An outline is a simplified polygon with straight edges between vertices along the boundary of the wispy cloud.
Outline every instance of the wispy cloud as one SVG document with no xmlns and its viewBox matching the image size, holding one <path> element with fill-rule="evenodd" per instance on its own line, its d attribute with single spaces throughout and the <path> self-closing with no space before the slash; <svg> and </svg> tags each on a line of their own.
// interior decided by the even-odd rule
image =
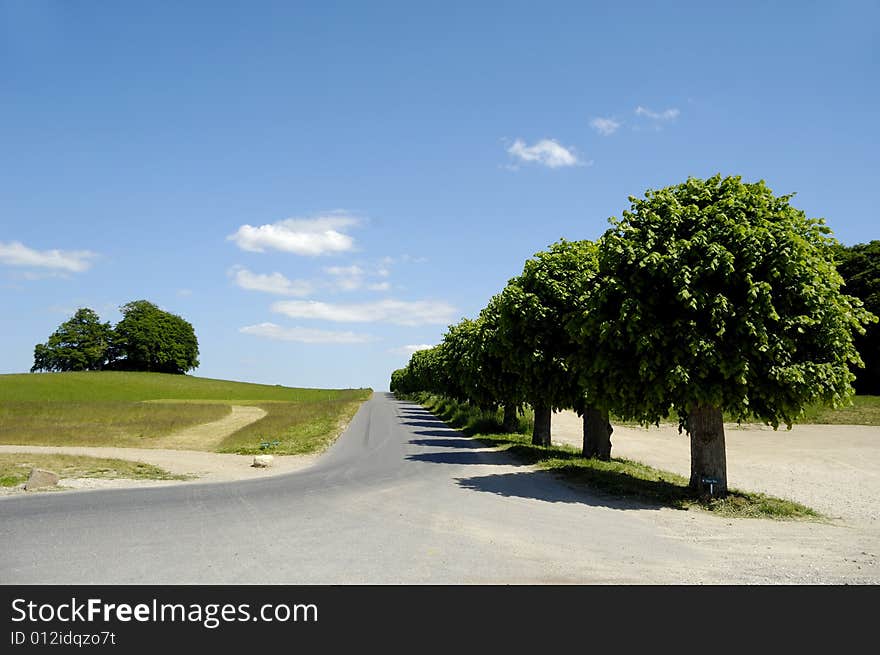
<svg viewBox="0 0 880 655">
<path fill-rule="evenodd" d="M 621 125 L 621 123 L 611 118 L 595 117 L 590 122 L 590 126 L 603 136 L 609 136 L 616 132 Z"/>
<path fill-rule="evenodd" d="M 354 247 L 354 239 L 345 230 L 361 223 L 358 218 L 346 212 L 337 211 L 310 218 L 291 218 L 269 224 L 254 226 L 247 224 L 241 226 L 235 234 L 229 236 L 228 240 L 234 241 L 242 250 L 254 252 L 264 252 L 268 249 L 308 256 L 316 256 L 351 251 Z"/>
<path fill-rule="evenodd" d="M 389 352 L 396 354 L 411 355 L 415 352 L 429 349 L 435 346 L 431 344 L 415 344 L 413 345 L 407 345 L 396 348 L 390 349 Z"/>
<path fill-rule="evenodd" d="M 97 257 L 96 253 L 87 250 L 67 251 L 55 249 L 41 251 L 30 248 L 17 241 L 0 242 L 0 263 L 10 266 L 15 266 L 37 268 L 45 268 L 76 273 L 88 270 L 92 264 L 91 260 Z"/>
<path fill-rule="evenodd" d="M 576 155 L 573 149 L 564 147 L 553 139 L 542 139 L 529 147 L 522 139 L 517 139 L 506 151 L 519 162 L 536 163 L 552 169 L 583 164 Z"/>
<path fill-rule="evenodd" d="M 670 121 L 676 118 L 680 115 L 680 111 L 676 108 L 671 108 L 658 112 L 639 105 L 635 110 L 635 115 L 662 122 Z"/>
<path fill-rule="evenodd" d="M 176 295 L 179 297 L 188 297 L 192 296 L 192 290 L 187 288 L 182 288 L 177 290 Z"/>
<path fill-rule="evenodd" d="M 337 322 L 381 322 L 407 326 L 413 326 L 427 324 L 447 324 L 451 322 L 457 309 L 445 302 L 435 301 L 404 301 L 389 299 L 372 302 L 344 304 L 328 303 L 310 300 L 304 301 L 278 301 L 271 306 L 272 311 L 286 315 L 292 318 L 327 320 Z"/>
<path fill-rule="evenodd" d="M 387 291 L 391 289 L 391 284 L 386 280 L 391 274 L 390 266 L 394 260 L 386 256 L 376 265 L 370 264 L 358 265 L 325 267 L 323 271 L 331 277 L 331 281 L 322 285 L 327 288 L 338 291 L 354 291 L 364 289 L 371 291 Z"/>
<path fill-rule="evenodd" d="M 289 279 L 279 272 L 274 272 L 270 274 L 257 274 L 239 265 L 230 269 L 229 273 L 236 285 L 243 289 L 263 292 L 277 295 L 298 296 L 307 296 L 314 290 L 314 286 L 306 280 L 293 280 Z"/>
<path fill-rule="evenodd" d="M 332 286 L 343 291 L 352 291 L 360 289 L 364 283 L 364 271 L 360 266 L 354 265 L 349 266 L 337 266 L 327 267 L 323 270 L 333 278 Z"/>
<path fill-rule="evenodd" d="M 314 344 L 349 344 L 364 343 L 376 340 L 370 335 L 351 332 L 329 331 L 297 327 L 290 327 L 286 328 L 270 322 L 265 322 L 259 324 L 242 327 L 239 332 L 263 338 L 280 341 L 287 341 Z"/>
</svg>

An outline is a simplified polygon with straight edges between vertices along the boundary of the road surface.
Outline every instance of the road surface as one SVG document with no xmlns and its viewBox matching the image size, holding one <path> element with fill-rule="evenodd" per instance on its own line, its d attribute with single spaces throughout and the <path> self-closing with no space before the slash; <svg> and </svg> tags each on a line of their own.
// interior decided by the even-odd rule
<svg viewBox="0 0 880 655">
<path fill-rule="evenodd" d="M 455 432 L 420 407 L 378 392 L 361 407 L 344 435 L 306 471 L 253 481 L 138 489 L 0 497 L 0 583 L 172 584 L 560 583 L 879 583 L 877 532 L 839 522 L 815 523 L 722 519 L 700 512 L 663 509 L 603 498 L 572 488 L 545 472 L 536 471 Z"/>
</svg>

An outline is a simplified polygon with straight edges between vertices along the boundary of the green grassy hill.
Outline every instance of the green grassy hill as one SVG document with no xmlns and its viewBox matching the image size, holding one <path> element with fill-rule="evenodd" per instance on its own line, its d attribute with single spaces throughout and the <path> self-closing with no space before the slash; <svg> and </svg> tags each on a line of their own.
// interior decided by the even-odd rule
<svg viewBox="0 0 880 655">
<path fill-rule="evenodd" d="M 231 405 L 253 405 L 264 409 L 266 416 L 218 440 L 207 434 L 200 449 L 220 452 L 294 454 L 320 451 L 334 439 L 359 406 L 371 393 L 370 389 L 309 389 L 228 381 L 169 374 L 122 372 L 61 373 L 0 375 L 0 444 L 59 446 L 108 446 L 162 448 L 182 448 L 173 436 L 185 429 L 221 419 L 231 413 Z"/>
<path fill-rule="evenodd" d="M 260 401 L 299 401 L 334 400 L 344 397 L 356 398 L 363 395 L 364 389 L 333 390 L 300 388 L 229 381 L 183 375 L 131 372 L 65 372 L 67 373 L 13 374 L 0 375 L 0 401 L 83 401 L 214 400 L 230 402 L 241 400 Z"/>
</svg>

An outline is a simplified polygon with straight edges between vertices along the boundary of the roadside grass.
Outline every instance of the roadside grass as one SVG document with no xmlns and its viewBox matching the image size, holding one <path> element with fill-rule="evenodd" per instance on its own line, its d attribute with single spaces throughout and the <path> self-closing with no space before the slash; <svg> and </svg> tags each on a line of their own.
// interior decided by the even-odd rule
<svg viewBox="0 0 880 655">
<path fill-rule="evenodd" d="M 582 457 L 576 448 L 562 444 L 545 447 L 532 445 L 527 420 L 520 420 L 520 432 L 504 434 L 501 430 L 501 413 L 483 412 L 473 407 L 444 398 L 421 393 L 412 399 L 464 434 L 512 455 L 521 461 L 551 472 L 567 482 L 610 497 L 623 498 L 679 509 L 697 508 L 725 518 L 766 518 L 782 520 L 820 520 L 824 518 L 819 512 L 798 503 L 763 494 L 732 489 L 724 499 L 702 499 L 689 490 L 687 478 L 623 458 L 613 458 L 608 462 Z"/>
<path fill-rule="evenodd" d="M 144 463 L 117 459 L 70 455 L 21 453 L 1 453 L 0 458 L 0 487 L 12 487 L 27 481 L 31 468 L 43 468 L 57 473 L 63 478 L 98 478 L 111 479 L 120 478 L 140 480 L 189 480 L 193 476 L 175 475 L 158 467 Z"/>
<path fill-rule="evenodd" d="M 216 449 L 220 453 L 290 455 L 316 453 L 322 452 L 336 439 L 355 414 L 361 403 L 370 395 L 368 391 L 355 398 L 345 397 L 332 400 L 291 403 L 253 403 L 268 412 L 266 416 L 225 438 Z"/>
<path fill-rule="evenodd" d="M 175 447 L 166 437 L 181 430 L 218 420 L 228 415 L 232 405 L 255 405 L 266 411 L 268 415 L 218 442 L 207 437 L 200 450 L 248 454 L 266 452 L 277 454 L 299 454 L 323 450 L 332 442 L 363 400 L 371 394 L 371 389 L 308 389 L 227 381 L 168 374 L 121 372 L 86 372 L 0 375 L 0 444 L 64 446 Z M 268 441 L 269 449 L 259 448 Z M 189 442 L 187 448 L 197 448 Z"/>
</svg>

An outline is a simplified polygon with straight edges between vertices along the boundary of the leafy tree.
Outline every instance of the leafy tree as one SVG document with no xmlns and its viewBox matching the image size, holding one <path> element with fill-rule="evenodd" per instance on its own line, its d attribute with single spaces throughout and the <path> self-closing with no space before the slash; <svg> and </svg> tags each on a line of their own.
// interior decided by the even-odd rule
<svg viewBox="0 0 880 655">
<path fill-rule="evenodd" d="M 691 178 L 684 183 L 630 198 L 631 208 L 602 237 L 598 253 L 598 283 L 590 289 L 567 325 L 574 340 L 596 354 L 582 375 L 601 380 L 601 402 L 625 418 L 656 423 L 674 409 L 691 437 L 691 488 L 705 494 L 711 478 L 718 493 L 727 494 L 727 474 L 722 411 L 740 420 L 753 415 L 776 427 L 782 422 L 790 426 L 808 405 L 821 401 L 838 406 L 852 395 L 850 365 L 861 364 L 852 339 L 873 316 L 864 310 L 860 301 L 841 292 L 842 279 L 831 256 L 835 242 L 822 219 L 810 219 L 789 204 L 791 195 L 775 197 L 763 181 L 747 185 L 740 178 L 715 176 L 706 180 Z"/>
<path fill-rule="evenodd" d="M 115 367 L 123 370 L 146 371 L 181 374 L 198 366 L 198 342 L 191 324 L 179 316 L 164 311 L 146 300 L 137 300 L 120 307 L 123 317 L 115 327 L 111 351 Z"/>
<path fill-rule="evenodd" d="M 431 348 L 414 352 L 406 368 L 406 385 L 410 392 L 428 392 L 442 394 L 445 390 L 446 386 L 444 382 L 445 375 L 440 366 L 440 346 L 435 346 Z"/>
<path fill-rule="evenodd" d="M 506 353 L 506 367 L 518 369 L 522 395 L 532 404 L 535 417 L 532 443 L 549 446 L 552 410 L 573 407 L 583 412 L 584 400 L 580 380 L 573 374 L 569 363 L 575 346 L 565 329 L 565 322 L 574 305 L 579 290 L 594 276 L 596 265 L 596 246 L 591 241 L 559 241 L 527 261 L 521 275 L 510 280 L 500 297 L 500 334 Z"/>
<path fill-rule="evenodd" d="M 414 390 L 409 388 L 407 373 L 407 369 L 405 368 L 398 369 L 392 372 L 390 383 L 390 391 L 393 393 L 399 393 L 403 394 L 410 393 Z"/>
<path fill-rule="evenodd" d="M 481 312 L 475 324 L 469 346 L 469 358 L 472 365 L 471 377 L 467 380 L 470 395 L 481 405 L 501 405 L 504 411 L 502 425 L 506 432 L 516 432 L 518 425 L 517 416 L 524 402 L 519 368 L 507 361 L 507 350 L 501 337 L 500 318 L 501 294 L 493 297 Z"/>
<path fill-rule="evenodd" d="M 34 352 L 34 364 L 30 371 L 79 371 L 100 370 L 106 366 L 112 331 L 109 322 L 102 323 L 97 313 L 90 308 L 79 308 L 73 317 L 61 324 L 45 343 L 36 345 Z"/>
<path fill-rule="evenodd" d="M 842 246 L 835 252 L 839 261 L 838 270 L 845 280 L 844 289 L 850 294 L 860 299 L 864 304 L 866 309 L 876 315 L 880 315 L 880 241 L 874 240 L 868 243 L 858 244 L 850 247 Z M 866 394 L 880 394 L 880 325 L 869 325 L 864 335 L 856 335 L 855 344 L 865 364 L 864 368 L 854 370 L 856 378 L 854 385 L 857 393 Z"/>
</svg>

